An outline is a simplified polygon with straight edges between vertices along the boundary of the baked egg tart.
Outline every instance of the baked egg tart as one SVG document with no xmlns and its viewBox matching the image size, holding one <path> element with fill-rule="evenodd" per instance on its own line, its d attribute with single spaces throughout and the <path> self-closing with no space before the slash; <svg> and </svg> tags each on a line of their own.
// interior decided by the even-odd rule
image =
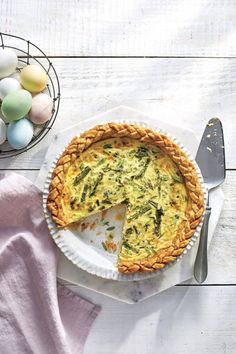
<svg viewBox="0 0 236 354">
<path fill-rule="evenodd" d="M 58 160 L 52 175 L 47 204 L 49 210 L 55 223 L 61 228 L 68 227 L 92 214 L 101 212 L 119 204 L 126 204 L 126 211 L 117 264 L 119 272 L 128 274 L 141 271 L 152 272 L 175 260 L 185 249 L 201 220 L 204 210 L 204 197 L 195 167 L 181 148 L 172 141 L 165 135 L 143 127 L 135 125 L 112 123 L 108 123 L 103 125 L 99 125 L 74 138 Z"/>
</svg>

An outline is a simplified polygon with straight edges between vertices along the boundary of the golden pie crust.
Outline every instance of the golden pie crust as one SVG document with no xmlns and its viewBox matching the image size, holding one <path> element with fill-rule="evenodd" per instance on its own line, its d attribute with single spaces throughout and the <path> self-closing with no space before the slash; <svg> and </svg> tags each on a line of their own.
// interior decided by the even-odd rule
<svg viewBox="0 0 236 354">
<path fill-rule="evenodd" d="M 184 251 L 201 220 L 204 212 L 204 195 L 194 166 L 182 149 L 178 146 L 165 135 L 154 131 L 150 129 L 135 125 L 111 123 L 102 125 L 98 125 L 73 139 L 59 159 L 53 172 L 52 175 L 47 204 L 48 209 L 51 213 L 53 219 L 59 228 L 67 225 L 62 207 L 62 201 L 64 190 L 64 184 L 67 171 L 80 155 L 84 151 L 93 144 L 100 141 L 111 138 L 125 137 L 134 139 L 154 145 L 166 153 L 175 163 L 183 176 L 186 189 L 188 193 L 188 204 L 186 212 L 186 218 L 181 224 L 171 245 L 163 249 L 158 250 L 153 256 L 141 260 L 125 261 L 127 260 L 118 261 L 118 271 L 127 274 L 141 271 L 152 272 L 163 267 L 167 264 L 173 261 Z"/>
</svg>

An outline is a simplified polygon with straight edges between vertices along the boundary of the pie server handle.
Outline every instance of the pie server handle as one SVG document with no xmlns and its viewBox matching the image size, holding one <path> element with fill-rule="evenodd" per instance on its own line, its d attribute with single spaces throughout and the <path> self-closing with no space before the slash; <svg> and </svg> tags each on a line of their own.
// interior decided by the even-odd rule
<svg viewBox="0 0 236 354">
<path fill-rule="evenodd" d="M 194 276 L 197 282 L 200 283 L 204 282 L 207 276 L 208 272 L 207 248 L 208 236 L 208 230 L 209 220 L 211 213 L 211 207 L 207 206 L 204 220 L 200 235 L 199 245 L 197 254 L 194 267 Z"/>
</svg>

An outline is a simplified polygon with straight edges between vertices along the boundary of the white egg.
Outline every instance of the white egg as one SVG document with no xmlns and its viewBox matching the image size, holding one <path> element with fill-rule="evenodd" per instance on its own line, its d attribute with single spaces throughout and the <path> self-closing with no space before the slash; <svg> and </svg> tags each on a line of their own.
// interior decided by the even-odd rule
<svg viewBox="0 0 236 354">
<path fill-rule="evenodd" d="M 0 98 L 2 101 L 4 97 L 8 94 L 15 91 L 17 91 L 22 88 L 21 87 L 20 82 L 13 78 L 5 78 L 0 81 Z"/>
<path fill-rule="evenodd" d="M 16 53 L 11 49 L 9 48 L 3 48 L 5 49 L 0 49 L 0 79 L 3 78 L 4 78 L 12 74 L 16 69 L 17 63 L 18 61 Z"/>
<path fill-rule="evenodd" d="M 7 129 L 6 125 L 2 119 L 0 119 L 0 144 L 3 144 L 5 142 L 7 133 Z"/>
</svg>

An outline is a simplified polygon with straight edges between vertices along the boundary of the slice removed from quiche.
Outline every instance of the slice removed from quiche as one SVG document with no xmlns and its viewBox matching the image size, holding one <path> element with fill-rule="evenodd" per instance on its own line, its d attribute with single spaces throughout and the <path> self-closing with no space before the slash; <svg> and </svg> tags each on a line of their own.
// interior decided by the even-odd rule
<svg viewBox="0 0 236 354">
<path fill-rule="evenodd" d="M 59 160 L 53 174 L 48 201 L 48 208 L 59 227 L 65 227 L 90 215 L 100 212 L 118 204 L 125 203 L 127 207 L 118 260 L 118 271 L 126 273 L 141 271 L 153 271 L 174 260 L 184 250 L 201 219 L 204 208 L 203 197 L 195 169 L 184 153 L 165 136 L 159 135 L 144 139 L 146 133 L 154 132 L 139 127 L 140 140 L 132 135 L 126 125 L 108 125 L 94 128 L 106 127 L 109 133 L 105 130 L 103 137 L 92 139 L 92 143 L 87 145 L 83 143 L 94 134 L 94 129 L 79 137 L 74 139 Z M 120 134 L 120 130 L 126 129 L 125 133 Z M 83 144 L 83 150 L 78 152 Z M 70 160 L 68 164 L 68 156 L 70 156 Z"/>
</svg>

